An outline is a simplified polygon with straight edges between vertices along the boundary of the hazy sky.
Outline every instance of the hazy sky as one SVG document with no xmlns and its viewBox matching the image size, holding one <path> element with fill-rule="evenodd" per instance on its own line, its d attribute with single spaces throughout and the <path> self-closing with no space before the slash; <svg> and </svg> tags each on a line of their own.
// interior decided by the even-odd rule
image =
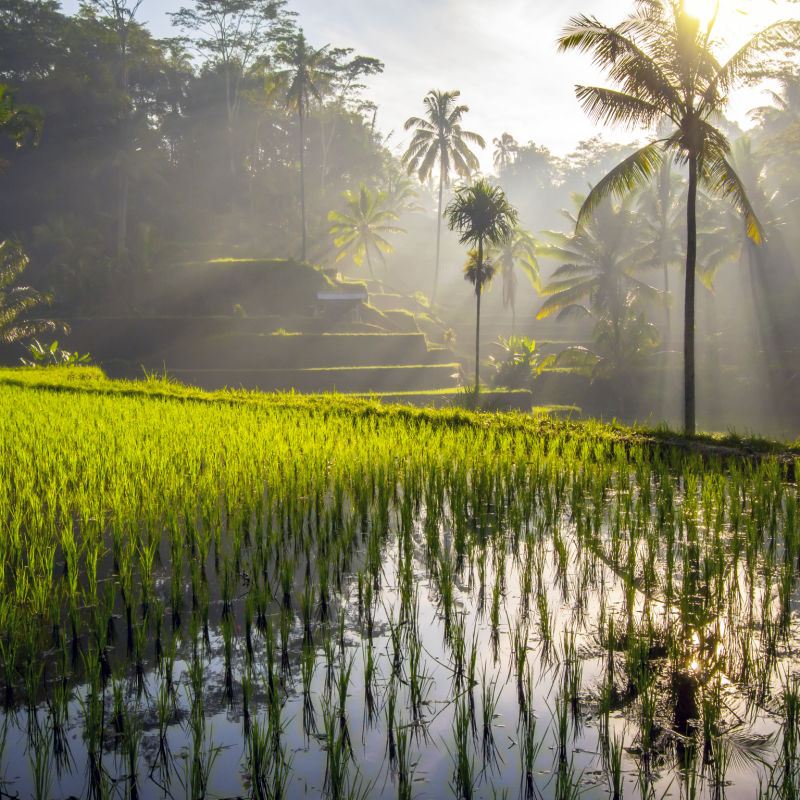
<svg viewBox="0 0 800 800">
<path fill-rule="evenodd" d="M 316 47 L 328 44 L 353 47 L 359 53 L 379 58 L 386 64 L 384 73 L 371 79 L 366 96 L 378 104 L 377 125 L 393 150 L 401 150 L 411 137 L 401 127 L 409 116 L 423 114 L 422 100 L 428 89 L 461 90 L 461 101 L 470 106 L 463 127 L 480 133 L 488 142 L 481 161 L 485 171 L 491 171 L 491 140 L 507 130 L 521 143 L 533 141 L 562 155 L 571 151 L 577 142 L 601 132 L 609 140 L 627 142 L 638 136 L 623 129 L 598 128 L 585 117 L 574 97 L 574 84 L 603 82 L 586 55 L 557 53 L 555 40 L 572 14 L 596 15 L 603 23 L 616 24 L 633 6 L 626 0 L 564 0 L 555 3 L 542 0 L 502 0 L 491 5 L 483 0 L 289 0 L 309 41 Z M 780 0 L 722 0 L 716 31 L 725 37 L 731 52 L 751 33 L 776 19 L 797 16 L 799 5 Z M 158 36 L 176 35 L 163 13 L 179 8 L 182 0 L 143 0 L 138 16 Z M 742 92 L 730 109 L 731 116 L 747 127 L 746 111 L 763 101 L 757 90 Z M 701 10 L 715 0 L 686 0 Z M 66 0 L 64 10 L 69 12 L 78 6 L 76 0 Z"/>
</svg>

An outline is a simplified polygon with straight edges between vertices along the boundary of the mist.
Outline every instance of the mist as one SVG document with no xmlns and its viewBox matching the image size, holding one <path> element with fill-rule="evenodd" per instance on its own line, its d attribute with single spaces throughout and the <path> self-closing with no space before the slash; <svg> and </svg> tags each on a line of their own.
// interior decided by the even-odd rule
<svg viewBox="0 0 800 800">
<path fill-rule="evenodd" d="M 681 427 L 683 417 L 684 278 L 688 167 L 669 157 L 626 197 L 607 196 L 576 231 L 577 213 L 593 186 L 658 132 L 597 124 L 597 135 L 558 155 L 537 142 L 517 142 L 501 117 L 493 130 L 474 130 L 468 108 L 458 118 L 476 162 L 443 174 L 437 161 L 413 160 L 413 123 L 402 146 L 380 126 L 381 109 L 369 94 L 384 72 L 380 38 L 364 53 L 347 41 L 310 41 L 303 32 L 303 17 L 281 0 L 254 0 L 237 13 L 245 36 L 224 48 L 221 28 L 197 6 L 172 9 L 173 38 L 156 38 L 139 17 L 137 4 L 95 2 L 67 15 L 56 4 L 21 1 L 0 11 L 0 83 L 6 87 L 1 155 L 0 237 L 25 253 L 14 283 L 35 288 L 40 298 L 21 315 L 29 335 L 9 337 L 0 349 L 4 365 L 31 359 L 32 340 L 91 358 L 113 377 L 136 378 L 152 371 L 207 388 L 351 392 L 426 405 L 464 404 L 475 373 L 476 285 L 464 279 L 469 250 L 439 215 L 460 189 L 485 173 L 516 212 L 522 250 L 507 259 L 500 244 L 485 253 L 496 274 L 478 285 L 482 395 L 489 408 L 549 409 L 559 414 Z M 696 412 L 699 429 L 799 438 L 800 326 L 800 76 L 787 42 L 752 69 L 749 84 L 763 83 L 772 90 L 744 125 L 714 118 L 731 145 L 729 156 L 763 234 L 757 244 L 730 199 L 701 187 L 697 201 Z M 468 85 L 429 87 L 454 96 L 453 106 L 471 103 Z M 422 95 L 406 116 L 425 120 Z"/>
</svg>

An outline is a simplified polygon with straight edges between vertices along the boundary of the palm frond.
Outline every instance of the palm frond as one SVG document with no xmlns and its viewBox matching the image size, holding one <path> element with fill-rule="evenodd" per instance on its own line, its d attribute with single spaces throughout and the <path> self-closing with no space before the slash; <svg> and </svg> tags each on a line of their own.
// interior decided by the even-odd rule
<svg viewBox="0 0 800 800">
<path fill-rule="evenodd" d="M 644 146 L 625 159 L 615 167 L 591 189 L 578 214 L 576 230 L 582 229 L 586 224 L 591 214 L 600 203 L 609 195 L 621 198 L 647 183 L 661 164 L 663 160 L 663 155 L 658 143 L 654 142 Z"/>
<path fill-rule="evenodd" d="M 578 85 L 576 89 L 576 96 L 584 110 L 591 120 L 597 123 L 621 124 L 629 128 L 640 126 L 650 126 L 663 114 L 660 108 L 652 103 L 624 92 L 598 87 Z"/>
<path fill-rule="evenodd" d="M 753 209 L 744 187 L 737 173 L 725 158 L 719 157 L 707 166 L 709 174 L 709 188 L 714 194 L 730 200 L 734 205 L 744 216 L 748 237 L 758 245 L 765 241 L 765 232 Z"/>
<path fill-rule="evenodd" d="M 775 49 L 788 43 L 796 46 L 800 41 L 800 20 L 783 20 L 770 25 L 750 38 L 745 44 L 740 47 L 718 71 L 704 94 L 704 103 L 709 104 L 718 92 L 727 93 L 733 85 L 749 71 L 759 64 L 765 51 Z"/>
</svg>

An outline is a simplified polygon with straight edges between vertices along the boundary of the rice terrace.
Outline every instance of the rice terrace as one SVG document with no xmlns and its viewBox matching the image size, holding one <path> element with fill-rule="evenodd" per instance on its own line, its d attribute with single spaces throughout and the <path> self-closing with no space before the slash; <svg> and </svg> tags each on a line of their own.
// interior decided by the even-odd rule
<svg viewBox="0 0 800 800">
<path fill-rule="evenodd" d="M 763 453 L 740 458 L 735 448 L 686 449 L 662 434 L 534 417 L 393 408 L 359 400 L 194 392 L 169 383 L 115 383 L 88 368 L 0 373 L 4 531 L 2 542 L 3 792 L 55 796 L 377 796 L 670 797 L 721 796 L 729 785 L 763 797 L 792 797 L 800 781 L 796 757 L 800 684 L 795 673 L 800 519 L 794 460 Z"/>
<path fill-rule="evenodd" d="M 800 800 L 800 20 L 798 0 L 566 0 L 559 4 L 438 0 L 403 4 L 347 0 L 0 0 L 0 800 Z"/>
</svg>

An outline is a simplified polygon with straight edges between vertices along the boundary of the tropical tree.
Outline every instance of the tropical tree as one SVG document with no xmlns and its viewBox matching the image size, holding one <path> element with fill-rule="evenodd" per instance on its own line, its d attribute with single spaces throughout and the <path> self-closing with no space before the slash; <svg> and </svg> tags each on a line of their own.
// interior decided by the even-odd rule
<svg viewBox="0 0 800 800">
<path fill-rule="evenodd" d="M 384 234 L 395 233 L 406 233 L 403 229 L 389 223 L 399 217 L 390 206 L 391 197 L 386 193 L 379 191 L 373 192 L 362 183 L 358 192 L 347 190 L 342 195 L 346 201 L 348 211 L 344 213 L 334 210 L 330 211 L 328 218 L 333 224 L 329 231 L 334 237 L 334 244 L 339 250 L 335 261 L 341 260 L 350 252 L 357 267 L 366 259 L 371 278 L 375 278 L 371 253 L 375 253 L 385 265 L 384 254 L 394 252 L 392 245 L 384 238 Z"/>
<path fill-rule="evenodd" d="M 291 24 L 290 18 L 285 10 L 286 0 L 195 0 L 193 7 L 182 7 L 176 12 L 167 12 L 175 26 L 194 35 L 192 43 L 212 64 L 220 68 L 224 79 L 227 120 L 229 127 L 234 124 L 241 108 L 242 86 L 246 74 L 266 52 L 268 46 L 277 35 L 286 34 Z M 116 5 L 125 9 L 129 0 L 93 0 L 106 10 L 111 5 L 110 17 L 117 18 Z M 130 8 L 135 9 L 140 4 L 133 0 Z M 126 13 L 122 16 L 130 21 L 131 16 Z"/>
<path fill-rule="evenodd" d="M 28 286 L 19 286 L 14 283 L 28 265 L 29 261 L 18 241 L 8 239 L 0 243 L 0 343 L 12 343 L 27 338 L 56 330 L 56 323 L 50 320 L 37 320 L 25 319 L 26 313 L 37 306 L 50 303 L 52 298 Z"/>
<path fill-rule="evenodd" d="M 493 156 L 493 165 L 500 176 L 510 165 L 514 163 L 518 149 L 518 144 L 512 135 L 504 131 L 501 137 L 492 139 L 495 150 Z"/>
<path fill-rule="evenodd" d="M 666 296 L 670 292 L 669 278 L 669 268 L 680 266 L 683 262 L 685 232 L 684 211 L 682 194 L 684 182 L 674 169 L 671 160 L 665 159 L 659 168 L 652 183 L 640 192 L 636 200 L 636 207 L 640 229 L 640 244 L 639 259 L 643 267 L 661 270 L 663 275 L 663 290 Z M 665 304 L 667 332 L 671 330 L 670 305 Z"/>
<path fill-rule="evenodd" d="M 425 118 L 411 117 L 404 123 L 405 130 L 415 129 L 411 142 L 403 156 L 409 174 L 415 172 L 423 183 L 431 174 L 437 162 L 439 166 L 439 179 L 436 252 L 434 279 L 431 303 L 435 302 L 437 290 L 440 258 L 440 239 L 444 188 L 449 185 L 452 170 L 462 178 L 466 178 L 479 167 L 478 157 L 470 150 L 468 143 L 475 144 L 482 148 L 486 145 L 484 139 L 476 133 L 463 130 L 461 126 L 462 117 L 469 110 L 469 106 L 455 104 L 461 92 L 430 90 L 424 99 Z"/>
<path fill-rule="evenodd" d="M 585 224 L 577 225 L 575 216 L 564 212 L 575 227 L 574 233 L 547 232 L 543 235 L 550 243 L 539 243 L 537 254 L 561 263 L 541 293 L 547 297 L 536 317 L 540 319 L 557 312 L 560 318 L 572 316 L 588 317 L 595 320 L 594 339 L 603 350 L 606 363 L 615 371 L 628 364 L 631 351 L 637 349 L 636 343 L 630 341 L 630 333 L 641 334 L 640 316 L 646 303 L 664 302 L 664 295 L 656 288 L 641 279 L 638 274 L 644 269 L 640 256 L 639 243 L 630 236 L 638 230 L 630 199 L 618 206 L 607 203 L 599 207 Z"/>
<path fill-rule="evenodd" d="M 800 37 L 800 21 L 777 22 L 756 34 L 723 65 L 712 55 L 716 42 L 712 37 L 716 15 L 704 26 L 686 11 L 683 0 L 637 0 L 634 11 L 618 26 L 608 27 L 593 17 L 583 15 L 572 18 L 559 39 L 559 49 L 592 52 L 596 65 L 604 69 L 618 89 L 577 85 L 576 94 L 588 115 L 595 121 L 618 123 L 633 128 L 669 121 L 674 130 L 636 150 L 595 185 L 578 214 L 578 227 L 586 223 L 591 213 L 609 193 L 620 197 L 650 181 L 666 157 L 688 167 L 688 188 L 686 210 L 687 229 L 684 324 L 684 428 L 689 434 L 695 432 L 695 279 L 697 252 L 696 208 L 698 184 L 704 184 L 711 193 L 729 199 L 745 217 L 748 235 L 758 243 L 763 234 L 742 183 L 726 157 L 731 149 L 726 136 L 713 124 L 726 107 L 731 89 L 756 65 L 766 49 Z"/>
<path fill-rule="evenodd" d="M 13 93 L 6 84 L 0 84 L 0 133 L 20 145 L 28 138 L 32 138 L 35 146 L 37 142 L 42 126 L 42 117 L 38 109 L 28 106 L 18 106 L 14 101 Z"/>
<path fill-rule="evenodd" d="M 450 229 L 459 232 L 461 244 L 476 246 L 470 253 L 464 272 L 467 280 L 474 285 L 476 298 L 475 393 L 479 393 L 480 316 L 481 296 L 483 288 L 492 278 L 496 269 L 485 256 L 485 246 L 498 246 L 505 242 L 513 232 L 518 220 L 517 212 L 509 203 L 502 189 L 489 183 L 486 179 L 479 179 L 473 184 L 460 187 L 444 212 Z"/>
<path fill-rule="evenodd" d="M 490 250 L 489 256 L 501 270 L 503 301 L 504 308 L 511 310 L 512 318 L 511 337 L 515 337 L 516 323 L 516 298 L 518 282 L 516 268 L 519 267 L 537 291 L 541 290 L 541 279 L 539 265 L 536 256 L 536 241 L 531 233 L 520 227 L 516 227 L 512 233 L 504 242 Z"/>
<path fill-rule="evenodd" d="M 300 182 L 301 228 L 301 259 L 306 260 L 307 227 L 306 222 L 304 154 L 305 145 L 304 123 L 310 107 L 314 101 L 320 102 L 333 75 L 333 65 L 328 45 L 316 50 L 307 43 L 302 28 L 297 34 L 279 43 L 275 53 L 277 62 L 288 65 L 286 69 L 278 73 L 281 78 L 286 81 L 286 106 L 297 114 L 298 122 Z"/>
</svg>

